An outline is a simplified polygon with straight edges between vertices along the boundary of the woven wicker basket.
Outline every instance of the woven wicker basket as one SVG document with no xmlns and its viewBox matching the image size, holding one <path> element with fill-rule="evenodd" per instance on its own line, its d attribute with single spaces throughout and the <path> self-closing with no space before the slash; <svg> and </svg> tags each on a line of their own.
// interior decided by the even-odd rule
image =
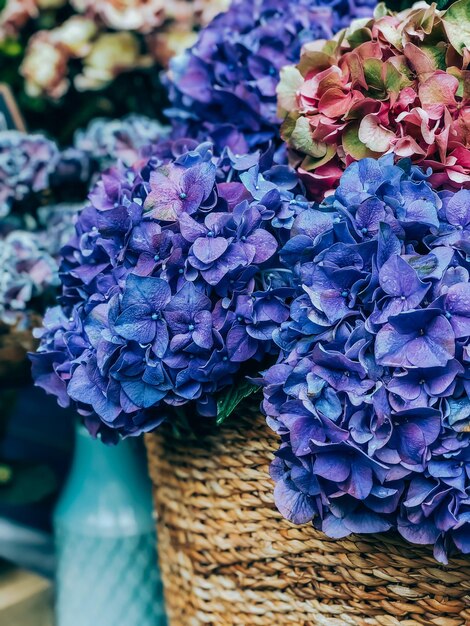
<svg viewBox="0 0 470 626">
<path fill-rule="evenodd" d="M 298 527 L 284 521 L 273 505 L 273 485 L 267 471 L 277 441 L 260 418 L 234 420 L 216 433 L 193 441 L 175 438 L 168 429 L 147 436 L 146 440 L 158 518 L 159 552 L 170 626 L 316 626 L 375 625 L 386 626 L 470 626 L 470 559 L 456 559 L 447 567 L 439 566 L 429 550 L 405 544 L 397 537 L 386 535 L 331 540 L 310 525 Z"/>
</svg>

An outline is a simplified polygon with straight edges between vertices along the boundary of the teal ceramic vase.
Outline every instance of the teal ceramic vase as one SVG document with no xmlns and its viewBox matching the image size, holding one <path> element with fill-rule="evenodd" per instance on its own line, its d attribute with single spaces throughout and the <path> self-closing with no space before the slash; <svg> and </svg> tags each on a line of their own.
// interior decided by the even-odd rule
<svg viewBox="0 0 470 626">
<path fill-rule="evenodd" d="M 55 510 L 54 520 L 57 554 L 56 626 L 165 626 L 162 588 L 158 572 L 155 548 L 156 544 L 151 493 L 143 452 L 136 441 L 126 440 L 115 446 L 106 446 L 99 441 L 93 440 L 83 427 L 78 426 L 75 452 L 70 475 Z"/>
</svg>

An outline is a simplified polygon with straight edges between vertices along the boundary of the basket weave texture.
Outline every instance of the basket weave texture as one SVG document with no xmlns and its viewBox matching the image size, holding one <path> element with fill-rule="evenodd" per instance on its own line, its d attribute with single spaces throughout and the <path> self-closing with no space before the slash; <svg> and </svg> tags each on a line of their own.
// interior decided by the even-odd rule
<svg viewBox="0 0 470 626">
<path fill-rule="evenodd" d="M 393 535 L 367 536 L 334 540 L 315 530 L 311 525 L 295 526 L 283 519 L 273 504 L 273 484 L 268 473 L 268 467 L 278 443 L 261 416 L 233 419 L 216 432 L 193 440 L 175 437 L 168 428 L 145 436 L 158 520 L 159 554 L 170 626 L 347 626 L 461 626 L 470 625 L 470 559 L 460 557 L 444 568 L 435 561 L 429 549 L 408 545 Z"/>
</svg>

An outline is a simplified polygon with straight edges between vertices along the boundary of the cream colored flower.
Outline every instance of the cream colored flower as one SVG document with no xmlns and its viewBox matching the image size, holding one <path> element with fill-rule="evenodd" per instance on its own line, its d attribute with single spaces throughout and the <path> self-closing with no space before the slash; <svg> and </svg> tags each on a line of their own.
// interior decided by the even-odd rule
<svg viewBox="0 0 470 626">
<path fill-rule="evenodd" d="M 171 58 L 180 54 L 193 45 L 197 39 L 197 33 L 193 30 L 189 30 L 185 28 L 178 27 L 175 24 L 171 24 L 167 30 L 159 31 L 149 36 L 148 41 L 149 49 L 154 59 L 163 67 L 167 67 Z"/>
<path fill-rule="evenodd" d="M 94 21 L 83 16 L 75 15 L 68 19 L 59 27 L 51 31 L 50 30 L 52 41 L 65 47 L 72 56 L 77 57 L 83 57 L 90 51 L 92 39 L 97 35 L 98 29 Z"/>
<path fill-rule="evenodd" d="M 1 40 L 7 37 L 16 37 L 27 22 L 31 19 L 37 17 L 38 11 L 36 0 L 7 0 L 3 9 L 0 13 L 0 40 Z"/>
<path fill-rule="evenodd" d="M 66 49 L 52 40 L 49 31 L 39 31 L 30 40 L 20 70 L 25 79 L 25 89 L 27 94 L 33 97 L 38 97 L 44 95 L 57 100 L 67 91 L 69 84 L 67 77 L 67 67 L 69 55 Z"/>
<path fill-rule="evenodd" d="M 120 32 L 118 33 L 108 33 L 100 35 L 91 48 L 90 53 L 84 58 L 84 68 L 82 73 L 76 77 L 74 84 L 79 90 L 100 89 L 104 87 L 118 75 L 123 72 L 137 68 L 152 65 L 152 58 L 141 56 L 139 42 L 135 36 L 128 32 Z"/>
<path fill-rule="evenodd" d="M 71 4 L 77 11 L 82 12 L 99 17 L 109 27 L 116 30 L 137 31 L 144 33 L 149 33 L 162 24 L 165 18 L 165 0 L 71 0 Z"/>
</svg>

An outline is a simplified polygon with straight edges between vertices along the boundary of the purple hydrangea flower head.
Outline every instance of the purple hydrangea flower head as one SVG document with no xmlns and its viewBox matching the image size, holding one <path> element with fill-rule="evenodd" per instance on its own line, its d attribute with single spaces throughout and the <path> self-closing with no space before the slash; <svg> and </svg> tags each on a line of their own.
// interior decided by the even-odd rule
<svg viewBox="0 0 470 626">
<path fill-rule="evenodd" d="M 24 328 L 28 326 L 28 313 L 31 306 L 31 301 L 43 299 L 52 294 L 59 283 L 57 262 L 50 254 L 46 243 L 40 234 L 21 230 L 14 230 L 5 235 L 0 236 L 0 321 L 5 324 Z"/>
<path fill-rule="evenodd" d="M 191 402 L 198 416 L 216 416 L 218 396 L 248 375 L 256 374 L 264 360 L 278 353 L 271 334 L 289 315 L 288 299 L 292 296 L 290 273 L 281 268 L 277 251 L 287 241 L 294 219 L 308 206 L 297 178 L 287 166 L 274 166 L 271 153 L 238 157 L 229 151 L 214 158 L 210 144 L 169 143 L 147 163 L 128 168 L 121 164 L 105 173 L 90 194 L 89 201 L 77 220 L 74 236 L 62 250 L 61 276 L 63 287 L 60 306 L 46 314 L 39 352 L 32 356 L 34 376 L 37 384 L 56 396 L 62 405 L 73 399 L 93 434 L 99 431 L 111 437 L 136 434 L 154 428 L 166 416 Z"/>
<path fill-rule="evenodd" d="M 201 31 L 197 42 L 191 49 L 171 61 L 168 79 L 171 105 L 169 116 L 174 122 L 174 133 L 205 140 L 210 137 L 217 150 L 229 145 L 234 152 L 243 154 L 270 141 L 280 144 L 277 113 L 276 90 L 282 66 L 299 62 L 301 48 L 304 43 L 318 39 L 328 39 L 353 18 L 372 14 L 376 0 L 301 0 L 294 2 L 287 0 L 234 0 L 227 12 L 219 15 Z"/>
<path fill-rule="evenodd" d="M 10 213 L 14 203 L 24 201 L 32 194 L 48 189 L 51 175 L 54 171 L 59 159 L 59 151 L 55 144 L 41 135 L 29 135 L 16 131 L 0 131 L 0 217 L 4 217 Z"/>
<path fill-rule="evenodd" d="M 282 438 L 272 472 L 276 484 L 275 495 L 279 510 L 291 521 L 301 523 L 311 520 L 328 535 L 341 538 L 351 533 L 371 533 L 394 529 L 412 543 L 433 544 L 436 557 L 443 562 L 455 549 L 470 554 L 470 400 L 469 396 L 470 294 L 468 255 L 470 236 L 469 190 L 437 192 L 427 180 L 428 174 L 404 160 L 394 165 L 394 154 L 375 160 L 366 158 L 347 167 L 336 191 L 319 206 L 312 206 L 295 216 L 290 238 L 279 255 L 295 276 L 296 290 L 288 318 L 273 334 L 283 353 L 281 360 L 264 374 L 264 408 L 269 424 Z"/>
</svg>

